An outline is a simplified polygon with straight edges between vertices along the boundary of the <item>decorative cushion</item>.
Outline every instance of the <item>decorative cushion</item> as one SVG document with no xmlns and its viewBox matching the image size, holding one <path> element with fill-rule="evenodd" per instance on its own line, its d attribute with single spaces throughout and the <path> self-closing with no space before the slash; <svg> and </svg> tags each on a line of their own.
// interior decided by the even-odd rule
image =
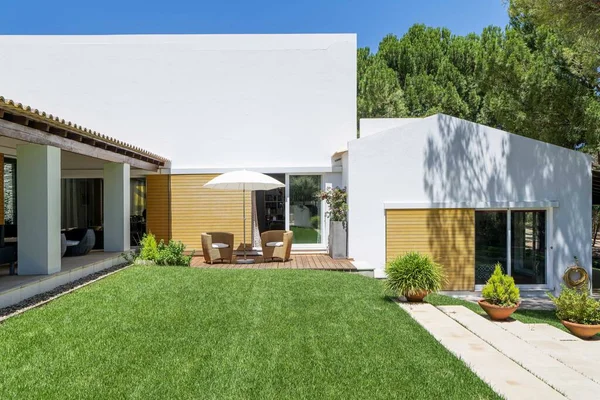
<svg viewBox="0 0 600 400">
<path fill-rule="evenodd" d="M 75 246 L 79 245 L 80 241 L 72 240 L 66 240 L 66 246 L 68 247 Z"/>
<path fill-rule="evenodd" d="M 268 247 L 281 247 L 283 246 L 283 242 L 267 242 L 266 245 Z"/>
<path fill-rule="evenodd" d="M 212 246 L 212 248 L 216 249 L 227 248 L 229 247 L 229 245 L 225 243 L 213 243 Z"/>
</svg>

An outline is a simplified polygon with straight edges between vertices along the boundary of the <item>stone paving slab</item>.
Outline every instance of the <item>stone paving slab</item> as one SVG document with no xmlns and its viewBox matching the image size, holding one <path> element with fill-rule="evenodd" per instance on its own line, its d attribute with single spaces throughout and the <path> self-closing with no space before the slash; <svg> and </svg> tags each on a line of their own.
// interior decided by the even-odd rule
<svg viewBox="0 0 600 400">
<path fill-rule="evenodd" d="M 430 304 L 424 303 L 419 304 L 399 303 L 400 307 L 408 313 L 453 354 L 467 364 L 469 368 L 498 393 L 507 399 L 564 399 L 565 397 L 525 369 L 500 352 L 440 310 Z"/>
<path fill-rule="evenodd" d="M 564 341 L 573 342 L 582 340 L 566 332 L 547 324 L 539 323 L 541 324 L 526 324 L 516 320 L 509 320 L 507 321 L 492 321 L 493 323 L 521 339 L 529 342 L 539 340 L 548 341 L 546 340 L 551 340 L 559 342 Z"/>
<path fill-rule="evenodd" d="M 570 367 L 531 344 L 515 335 L 509 335 L 506 329 L 462 306 L 443 306 L 439 309 L 448 315 L 474 334 L 537 377 L 570 399 L 596 399 L 600 397 L 600 385 L 588 377 Z M 568 342 L 558 342 L 549 338 L 544 346 L 552 345 L 556 347 L 563 346 Z M 514 322 L 506 322 L 507 326 L 513 326 Z M 540 337 L 533 330 L 533 337 Z M 553 351 L 562 351 L 555 348 Z"/>
<path fill-rule="evenodd" d="M 524 341 L 534 346 L 539 350 L 552 357 L 590 379 L 600 384 L 600 341 L 584 341 L 574 336 L 567 332 L 547 324 L 524 324 L 519 321 L 513 321 L 509 322 L 495 322 L 495 324 Z"/>
</svg>

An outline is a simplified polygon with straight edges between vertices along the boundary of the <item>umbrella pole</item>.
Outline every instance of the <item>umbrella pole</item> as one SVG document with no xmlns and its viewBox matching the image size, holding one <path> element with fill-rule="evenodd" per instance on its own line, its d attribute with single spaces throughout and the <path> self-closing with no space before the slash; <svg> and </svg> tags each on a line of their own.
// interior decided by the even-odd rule
<svg viewBox="0 0 600 400">
<path fill-rule="evenodd" d="M 246 200 L 245 202 L 246 197 L 245 195 L 246 191 L 245 187 L 245 183 L 243 183 L 243 260 L 237 260 L 237 263 L 242 264 L 251 264 L 255 262 L 255 260 L 251 258 L 252 259 L 247 259 L 246 242 L 246 210 L 245 206 Z"/>
<path fill-rule="evenodd" d="M 243 189 L 243 225 L 244 245 L 243 252 L 244 256 L 244 260 L 246 260 L 246 219 L 245 200 L 245 184 L 244 182 Z"/>
</svg>

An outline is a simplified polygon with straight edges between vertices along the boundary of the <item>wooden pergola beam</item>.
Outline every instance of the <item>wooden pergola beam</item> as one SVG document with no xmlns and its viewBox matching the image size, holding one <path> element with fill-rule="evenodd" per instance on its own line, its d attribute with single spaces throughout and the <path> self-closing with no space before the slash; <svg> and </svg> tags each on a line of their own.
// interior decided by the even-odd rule
<svg viewBox="0 0 600 400">
<path fill-rule="evenodd" d="M 82 142 L 82 135 L 77 135 L 80 140 L 75 140 L 50 132 L 41 131 L 32 127 L 1 119 L 0 120 L 0 135 L 31 143 L 53 146 L 70 152 L 104 160 L 109 162 L 126 163 L 131 165 L 132 167 L 150 171 L 157 171 L 162 162 L 155 160 L 158 164 L 131 157 L 124 154 L 125 150 L 115 146 L 113 151 L 108 150 Z M 75 135 L 72 132 L 68 132 L 67 136 Z"/>
</svg>

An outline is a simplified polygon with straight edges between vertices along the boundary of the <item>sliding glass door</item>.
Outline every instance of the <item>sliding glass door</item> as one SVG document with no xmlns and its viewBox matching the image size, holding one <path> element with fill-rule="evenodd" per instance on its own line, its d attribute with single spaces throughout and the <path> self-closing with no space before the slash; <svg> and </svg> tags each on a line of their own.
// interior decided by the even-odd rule
<svg viewBox="0 0 600 400">
<path fill-rule="evenodd" d="M 500 263 L 504 272 L 512 276 L 517 284 L 524 285 L 546 285 L 546 210 L 499 210 L 497 211 L 475 211 L 475 218 L 476 229 L 475 234 L 475 285 L 484 285 L 494 269 L 495 263 Z"/>
<path fill-rule="evenodd" d="M 485 284 L 493 272 L 496 263 L 500 263 L 505 274 L 508 266 L 507 263 L 508 250 L 507 243 L 507 211 L 477 211 L 475 215 L 475 284 Z"/>
<path fill-rule="evenodd" d="M 511 211 L 511 271 L 516 284 L 546 284 L 546 218 L 545 211 Z"/>
<path fill-rule="evenodd" d="M 293 240 L 293 244 L 321 244 L 322 240 L 321 199 L 318 197 L 321 190 L 321 175 L 289 175 L 289 224 L 290 230 L 294 233 Z"/>
</svg>

